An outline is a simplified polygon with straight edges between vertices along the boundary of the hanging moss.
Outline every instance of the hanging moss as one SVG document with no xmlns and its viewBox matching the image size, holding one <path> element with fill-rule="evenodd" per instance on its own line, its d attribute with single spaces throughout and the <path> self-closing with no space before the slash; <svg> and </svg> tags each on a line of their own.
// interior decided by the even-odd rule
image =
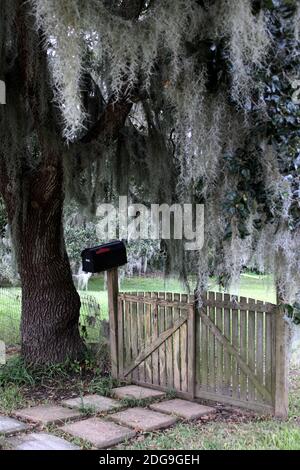
<svg viewBox="0 0 300 470">
<path fill-rule="evenodd" d="M 98 201 L 109 201 L 119 193 L 129 195 L 132 200 L 150 203 L 184 201 L 205 203 L 205 246 L 198 259 L 199 289 L 205 288 L 210 275 L 215 274 L 225 283 L 237 281 L 244 266 L 256 266 L 262 271 L 273 271 L 288 302 L 296 299 L 300 284 L 299 215 L 299 179 L 297 159 L 299 152 L 299 105 L 284 102 L 284 98 L 292 91 L 288 78 L 299 76 L 299 7 L 292 1 L 214 0 L 171 0 L 145 1 L 136 15 L 136 2 L 121 2 L 70 0 L 30 0 L 38 28 L 43 34 L 55 99 L 62 117 L 61 134 L 66 141 L 63 153 L 67 192 L 70 197 L 75 196 L 81 205 L 95 211 Z M 125 95 L 135 102 L 119 138 L 109 144 L 96 140 L 92 146 L 86 146 L 83 139 L 100 115 L 109 100 L 116 102 Z M 38 163 L 40 153 L 29 123 L 21 122 L 17 97 L 11 111 L 14 115 L 6 118 L 1 113 L 1 126 L 6 125 L 5 155 L 24 155 L 30 168 Z M 185 266 L 187 259 L 177 245 L 173 250 L 169 247 L 171 264 L 186 277 Z M 5 3 L 4 16 L 12 21 L 14 1 Z M 21 162 L 17 158 L 8 167 L 16 176 Z M 13 37 L 9 47 L 13 50 Z"/>
</svg>

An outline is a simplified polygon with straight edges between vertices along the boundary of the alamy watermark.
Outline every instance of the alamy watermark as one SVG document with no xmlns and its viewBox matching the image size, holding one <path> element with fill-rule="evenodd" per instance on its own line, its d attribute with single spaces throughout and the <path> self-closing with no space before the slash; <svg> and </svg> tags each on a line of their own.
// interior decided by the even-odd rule
<svg viewBox="0 0 300 470">
<path fill-rule="evenodd" d="M 127 196 L 120 196 L 117 207 L 113 204 L 102 204 L 98 206 L 97 211 L 98 222 L 97 225 L 97 235 L 100 239 L 111 240 L 117 238 L 131 240 L 183 240 L 185 250 L 190 251 L 201 250 L 204 243 L 204 205 L 200 204 L 175 204 L 171 205 L 165 204 L 152 204 L 148 207 L 142 204 L 129 204 Z"/>
</svg>

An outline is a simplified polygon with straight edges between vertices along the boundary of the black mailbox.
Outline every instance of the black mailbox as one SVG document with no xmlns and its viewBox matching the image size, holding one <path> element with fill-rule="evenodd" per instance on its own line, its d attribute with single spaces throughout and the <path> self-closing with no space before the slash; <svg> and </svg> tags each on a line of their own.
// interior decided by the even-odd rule
<svg viewBox="0 0 300 470">
<path fill-rule="evenodd" d="M 109 243 L 92 248 L 86 249 L 81 253 L 82 259 L 83 268 L 82 268 L 84 272 L 95 273 L 101 272 L 117 267 L 121 266 L 127 263 L 127 256 L 125 244 L 121 241 L 114 241 Z"/>
</svg>

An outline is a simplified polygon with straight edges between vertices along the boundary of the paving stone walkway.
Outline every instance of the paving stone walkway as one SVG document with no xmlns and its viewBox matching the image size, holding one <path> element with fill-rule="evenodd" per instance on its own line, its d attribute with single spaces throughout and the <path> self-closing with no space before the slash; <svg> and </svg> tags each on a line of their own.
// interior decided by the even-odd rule
<svg viewBox="0 0 300 470">
<path fill-rule="evenodd" d="M 214 408 L 179 399 L 167 400 L 165 393 L 148 388 L 132 385 L 113 389 L 111 394 L 116 398 L 109 398 L 94 394 L 63 401 L 60 405 L 42 405 L 15 411 L 14 419 L 4 416 L 0 416 L 0 436 L 6 436 L 5 444 L 9 449 L 24 450 L 79 450 L 78 446 L 72 444 L 67 440 L 75 437 L 87 442 L 94 448 L 103 449 L 109 448 L 134 437 L 137 433 L 163 430 L 175 424 L 179 419 L 186 420 L 195 420 L 215 412 Z M 57 426 L 57 430 L 64 438 L 42 432 L 42 428 L 50 424 Z M 124 409 L 124 399 L 131 399 L 138 400 L 140 406 Z M 81 411 L 87 410 L 92 414 L 101 416 L 86 417 Z M 143 408 L 143 400 L 153 400 L 151 405 L 146 401 Z M 29 432 L 33 426 L 35 431 Z"/>
<path fill-rule="evenodd" d="M 123 406 L 119 401 L 111 398 L 105 397 L 98 395 L 87 395 L 87 396 L 66 400 L 62 402 L 62 405 L 70 408 L 81 409 L 87 408 L 93 410 L 98 413 L 107 412 L 115 410 Z"/>
<path fill-rule="evenodd" d="M 126 427 L 120 426 L 112 422 L 97 418 L 91 418 L 89 419 L 66 425 L 60 429 L 73 436 L 78 437 L 89 442 L 99 449 L 107 448 L 116 445 L 135 436 L 136 432 Z"/>
<path fill-rule="evenodd" d="M 165 393 L 160 391 L 134 385 L 128 385 L 130 386 L 119 387 L 112 390 L 114 396 L 119 399 L 130 399 L 139 400 L 156 399 L 160 399 L 165 397 Z"/>
<path fill-rule="evenodd" d="M 172 400 L 164 401 L 150 405 L 150 408 L 155 411 L 172 415 L 177 416 L 185 420 L 195 420 L 215 412 L 214 408 L 201 405 L 200 404 L 179 399 L 174 399 Z"/>
<path fill-rule="evenodd" d="M 20 410 L 14 413 L 16 417 L 21 419 L 31 421 L 38 424 L 48 425 L 51 424 L 60 424 L 71 419 L 77 418 L 81 416 L 81 414 L 79 411 L 71 410 L 67 408 L 61 406 L 47 405 L 42 405 L 33 407 Z"/>
<path fill-rule="evenodd" d="M 28 434 L 12 437 L 6 440 L 8 447 L 15 450 L 80 450 L 80 447 L 77 446 L 70 443 L 66 440 L 56 436 L 50 434 L 44 433 L 35 433 L 31 434 Z"/>
<path fill-rule="evenodd" d="M 123 425 L 128 426 L 138 431 L 145 432 L 149 432 L 167 428 L 175 424 L 178 418 L 173 417 L 157 412 L 142 408 L 137 407 L 135 408 L 130 408 L 124 411 L 111 415 L 112 420 Z"/>
<path fill-rule="evenodd" d="M 5 435 L 21 431 L 25 431 L 28 427 L 28 426 L 21 422 L 11 418 L 5 416 L 1 416 L 3 417 L 0 417 L 0 435 Z"/>
</svg>

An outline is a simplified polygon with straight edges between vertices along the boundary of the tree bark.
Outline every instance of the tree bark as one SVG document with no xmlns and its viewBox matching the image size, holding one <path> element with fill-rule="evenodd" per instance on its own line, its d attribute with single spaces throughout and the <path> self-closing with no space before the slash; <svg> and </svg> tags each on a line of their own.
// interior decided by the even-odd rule
<svg viewBox="0 0 300 470">
<path fill-rule="evenodd" d="M 84 345 L 79 332 L 80 299 L 73 283 L 69 260 L 66 252 L 63 233 L 63 224 L 62 220 L 64 199 L 62 159 L 49 156 L 39 171 L 25 182 L 29 192 L 27 196 L 27 206 L 19 216 L 19 222 L 15 227 L 13 235 L 17 238 L 17 244 L 19 248 L 18 261 L 22 285 L 22 318 L 21 322 L 22 354 L 26 362 L 38 364 L 63 362 L 68 359 L 73 360 L 80 359 L 84 351 Z"/>
</svg>

